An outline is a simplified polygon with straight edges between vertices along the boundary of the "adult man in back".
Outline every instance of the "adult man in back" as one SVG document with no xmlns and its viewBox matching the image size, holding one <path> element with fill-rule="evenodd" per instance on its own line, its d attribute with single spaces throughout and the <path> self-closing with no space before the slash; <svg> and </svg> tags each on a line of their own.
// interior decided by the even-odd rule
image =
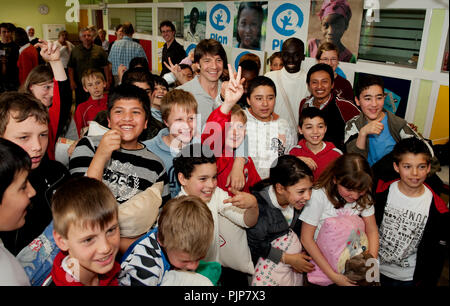
<svg viewBox="0 0 450 306">
<path fill-rule="evenodd" d="M 134 33 L 134 28 L 130 22 L 125 22 L 123 25 L 122 30 L 124 34 L 123 38 L 115 43 L 111 49 L 108 58 L 112 65 L 112 74 L 114 78 L 115 84 L 119 84 L 118 68 L 120 64 L 122 64 L 129 68 L 129 64 L 132 59 L 136 57 L 143 57 L 148 60 L 144 50 L 142 46 L 138 42 L 133 41 L 132 37 Z"/>
<path fill-rule="evenodd" d="M 163 38 L 166 42 L 163 47 L 162 56 L 162 61 L 163 65 L 162 70 L 160 75 L 162 76 L 171 71 L 163 63 L 169 63 L 169 57 L 174 65 L 179 64 L 186 56 L 186 52 L 183 46 L 178 43 L 175 39 L 175 34 L 176 32 L 174 24 L 170 21 L 166 20 L 161 23 L 159 28 Z"/>
<path fill-rule="evenodd" d="M 14 91 L 18 89 L 19 83 L 18 72 L 18 68 L 17 63 L 19 55 L 19 47 L 12 39 L 15 28 L 13 24 L 9 23 L 1 23 L 0 26 L 0 93 L 4 91 Z"/>
<path fill-rule="evenodd" d="M 269 77 L 275 83 L 277 92 L 274 112 L 287 121 L 293 130 L 297 130 L 298 120 L 298 113 L 300 101 L 308 94 L 306 83 L 306 72 L 301 70 L 301 62 L 305 59 L 304 50 L 304 44 L 299 38 L 290 38 L 283 43 L 281 53 L 284 66 L 281 70 L 268 72 L 265 76 Z"/>
<path fill-rule="evenodd" d="M 72 90 L 75 90 L 76 96 L 76 103 L 77 105 L 85 101 L 89 98 L 89 94 L 84 91 L 81 79 L 83 72 L 88 69 L 96 69 L 101 71 L 104 73 L 107 84 L 107 90 L 111 84 L 111 75 L 108 66 L 108 56 L 102 47 L 94 44 L 91 30 L 88 28 L 82 28 L 79 33 L 80 39 L 82 43 L 73 48 L 68 64 L 68 73 Z"/>
</svg>

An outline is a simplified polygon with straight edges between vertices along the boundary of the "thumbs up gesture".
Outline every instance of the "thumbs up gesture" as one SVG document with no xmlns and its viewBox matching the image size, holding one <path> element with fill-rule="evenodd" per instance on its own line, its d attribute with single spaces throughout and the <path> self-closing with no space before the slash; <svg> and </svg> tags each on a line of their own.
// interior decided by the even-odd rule
<svg viewBox="0 0 450 306">
<path fill-rule="evenodd" d="M 384 124 L 380 122 L 384 119 L 385 114 L 383 112 L 383 116 L 373 121 L 372 121 L 363 127 L 360 132 L 364 134 L 365 135 L 375 134 L 376 135 L 380 135 L 384 128 Z"/>
</svg>

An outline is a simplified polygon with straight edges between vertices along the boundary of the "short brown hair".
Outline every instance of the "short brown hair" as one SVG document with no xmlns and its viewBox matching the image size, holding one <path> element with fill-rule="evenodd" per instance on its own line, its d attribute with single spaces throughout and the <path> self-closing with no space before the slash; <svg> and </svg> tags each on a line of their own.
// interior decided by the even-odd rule
<svg viewBox="0 0 450 306">
<path fill-rule="evenodd" d="M 102 230 L 113 220 L 118 218 L 118 205 L 114 196 L 108 187 L 101 181 L 86 176 L 82 176 L 71 179 L 57 189 L 52 198 L 52 211 L 54 226 L 54 230 L 63 237 L 67 238 L 70 225 L 80 225 L 82 228 L 99 226 Z"/>
<path fill-rule="evenodd" d="M 196 114 L 198 105 L 196 100 L 194 96 L 189 92 L 185 91 L 181 89 L 174 89 L 170 91 L 162 98 L 160 107 L 163 121 L 167 121 L 170 114 L 172 110 L 173 106 L 177 105 L 187 111 L 194 111 Z"/>
<path fill-rule="evenodd" d="M 180 196 L 169 201 L 164 205 L 158 220 L 158 239 L 163 247 L 168 250 L 175 250 L 185 252 L 191 255 L 191 258 L 195 259 L 205 257 L 213 240 L 214 230 L 214 222 L 211 211 L 208 207 L 199 197 L 193 196 Z"/>
<path fill-rule="evenodd" d="M 319 47 L 316 54 L 316 59 L 319 60 L 320 60 L 322 53 L 326 51 L 336 51 L 338 58 L 339 56 L 339 50 L 337 46 L 332 43 L 328 42 L 323 42 Z"/>
<path fill-rule="evenodd" d="M 227 65 L 227 57 L 226 52 L 221 43 L 214 39 L 202 39 L 197 45 L 194 51 L 194 62 L 196 63 L 200 63 L 200 59 L 208 54 L 209 54 L 213 56 L 219 55 L 222 60 L 224 69 L 226 69 Z"/>
<path fill-rule="evenodd" d="M 243 109 L 237 104 L 235 104 L 231 109 L 231 116 L 239 116 L 242 120 L 245 125 L 247 122 L 247 117 Z"/>
<path fill-rule="evenodd" d="M 26 120 L 27 118 L 32 117 L 36 118 L 36 122 L 37 121 L 43 124 L 49 124 L 49 117 L 47 107 L 32 95 L 27 93 L 10 92 L 6 92 L 0 95 L 0 136 L 4 135 L 6 128 L 9 123 L 10 117 L 13 117 L 16 121 L 21 122 Z"/>
<path fill-rule="evenodd" d="M 47 65 L 38 65 L 31 70 L 26 79 L 24 83 L 20 88 L 19 91 L 21 92 L 28 93 L 32 94 L 30 89 L 32 85 L 45 83 L 49 83 L 53 82 L 53 80 L 54 76 L 51 68 Z"/>
<path fill-rule="evenodd" d="M 105 82 L 105 79 L 103 73 L 98 70 L 94 69 L 86 69 L 82 74 L 82 79 L 81 77 L 82 84 L 85 88 L 85 83 L 87 79 L 88 79 L 91 77 L 95 77 Z"/>
</svg>

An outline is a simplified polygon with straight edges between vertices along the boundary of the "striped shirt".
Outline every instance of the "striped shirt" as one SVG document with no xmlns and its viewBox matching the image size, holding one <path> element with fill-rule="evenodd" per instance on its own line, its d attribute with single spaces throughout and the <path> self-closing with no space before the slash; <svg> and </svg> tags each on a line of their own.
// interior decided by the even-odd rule
<svg viewBox="0 0 450 306">
<path fill-rule="evenodd" d="M 160 158 L 150 151 L 144 145 L 144 149 L 132 150 L 128 150 L 121 148 L 113 152 L 109 161 L 105 166 L 103 173 L 103 182 L 107 185 L 114 195 L 118 203 L 120 204 L 128 200 L 137 194 L 145 190 L 157 182 L 164 181 L 164 187 L 162 197 L 162 204 L 166 203 L 170 198 L 169 183 L 167 174 L 163 163 Z M 78 143 L 69 161 L 69 170 L 72 176 L 81 175 L 85 175 L 99 145 L 102 136 L 85 136 Z"/>
</svg>

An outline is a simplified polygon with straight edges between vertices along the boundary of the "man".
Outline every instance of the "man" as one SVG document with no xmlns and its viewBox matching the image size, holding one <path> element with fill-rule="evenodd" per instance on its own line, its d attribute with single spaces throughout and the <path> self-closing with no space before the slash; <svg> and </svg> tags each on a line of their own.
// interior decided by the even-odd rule
<svg viewBox="0 0 450 306">
<path fill-rule="evenodd" d="M 163 38 L 166 42 L 163 47 L 162 56 L 162 63 L 168 63 L 170 57 L 172 63 L 175 65 L 181 62 L 186 56 L 186 52 L 183 46 L 178 43 L 175 39 L 175 34 L 176 32 L 175 27 L 171 21 L 166 20 L 161 23 L 159 28 Z M 171 72 L 164 64 L 161 73 L 161 77 L 165 74 Z"/>
<path fill-rule="evenodd" d="M 221 105 L 221 101 L 220 94 L 222 82 L 220 81 L 224 68 L 227 64 L 227 60 L 226 53 L 222 45 L 217 41 L 213 39 L 206 39 L 199 42 L 195 49 L 194 58 L 194 62 L 199 63 L 200 69 L 200 73 L 192 80 L 176 88 L 187 91 L 193 94 L 198 104 L 198 113 L 201 117 L 201 127 L 203 127 L 212 111 Z"/>
<path fill-rule="evenodd" d="M 73 48 L 68 65 L 68 71 L 71 87 L 76 93 L 76 103 L 77 105 L 85 101 L 89 98 L 89 94 L 85 92 L 81 81 L 81 77 L 84 71 L 90 68 L 99 70 L 104 73 L 108 89 L 111 84 L 111 75 L 108 68 L 108 58 L 106 53 L 102 47 L 94 44 L 91 30 L 88 28 L 82 28 L 79 33 L 81 44 Z"/>
<path fill-rule="evenodd" d="M 274 112 L 278 114 L 282 118 L 286 120 L 292 129 L 296 130 L 298 123 L 298 113 L 300 101 L 307 95 L 306 78 L 306 73 L 301 70 L 301 62 L 305 59 L 304 52 L 304 44 L 299 38 L 290 38 L 283 43 L 281 53 L 284 66 L 281 70 L 268 72 L 265 76 L 266 76 L 273 80 L 276 85 L 277 94 Z"/>
<path fill-rule="evenodd" d="M 10 23 L 1 23 L 0 26 L 0 87 L 0 93 L 4 91 L 13 91 L 17 90 L 19 86 L 18 69 L 17 63 L 19 55 L 19 48 L 17 44 L 13 42 L 13 33 L 15 30 L 15 26 Z"/>
<path fill-rule="evenodd" d="M 115 84 L 119 84 L 118 68 L 120 64 L 124 65 L 128 68 L 130 62 L 133 58 L 138 57 L 144 57 L 147 61 L 147 57 L 143 48 L 139 43 L 133 41 L 132 37 L 134 33 L 134 28 L 130 22 L 125 22 L 122 27 L 122 30 L 124 34 L 123 38 L 115 43 L 111 49 L 108 59 L 112 64 L 111 71 L 114 78 Z"/>
</svg>

